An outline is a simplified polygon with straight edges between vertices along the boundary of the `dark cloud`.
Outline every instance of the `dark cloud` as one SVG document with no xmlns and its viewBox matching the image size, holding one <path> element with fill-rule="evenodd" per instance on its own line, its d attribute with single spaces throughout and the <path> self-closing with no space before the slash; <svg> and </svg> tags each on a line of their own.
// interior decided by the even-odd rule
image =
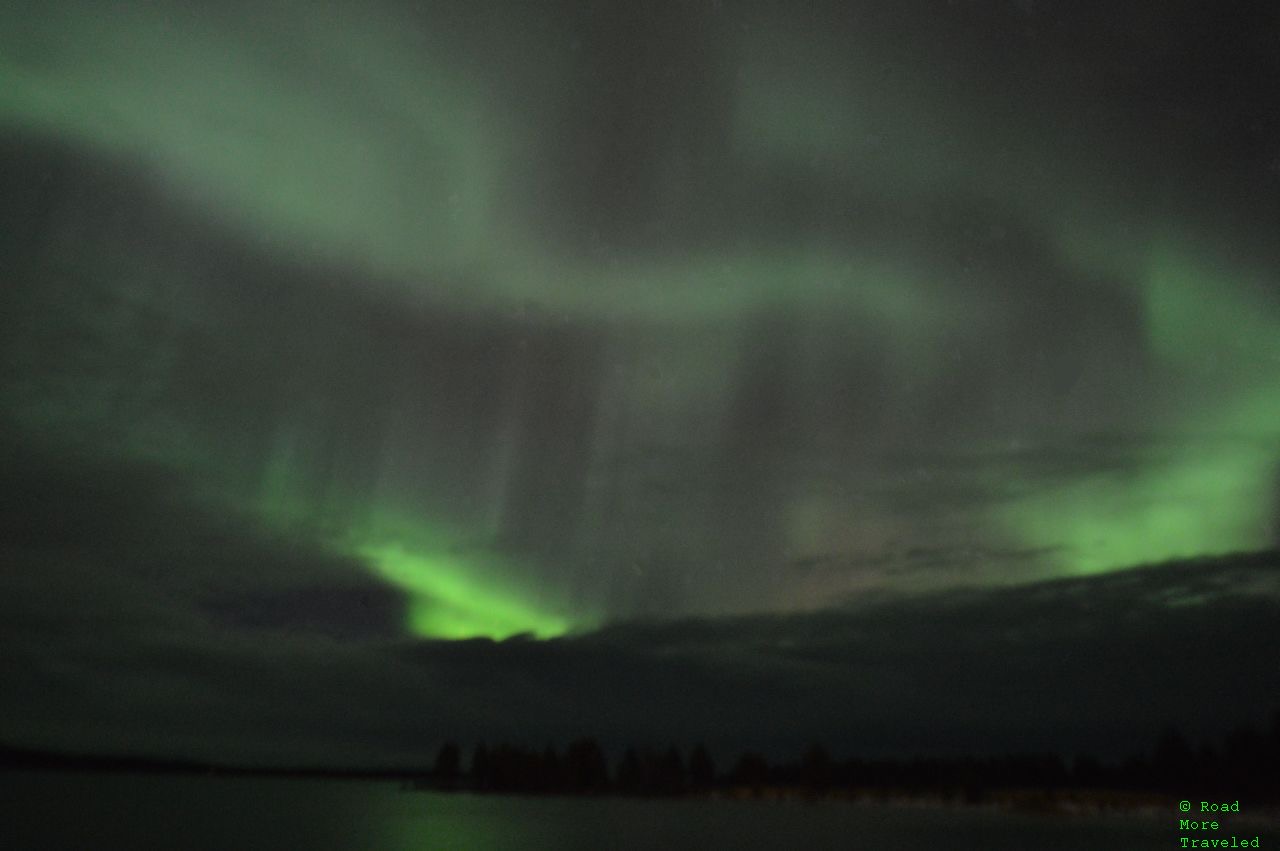
<svg viewBox="0 0 1280 851">
<path fill-rule="evenodd" d="M 227 617 L 209 617 L 208 600 L 194 591 L 157 598 L 121 592 L 146 618 L 104 617 L 89 630 L 42 630 L 32 618 L 5 620 L 5 726 L 26 741 L 235 759 L 409 763 L 426 760 L 442 737 L 539 743 L 591 732 L 612 743 L 707 740 L 723 751 L 747 747 L 786 752 L 818 738 L 840 752 L 884 753 L 1006 749 L 1123 752 L 1151 738 L 1164 724 L 1206 735 L 1239 723 L 1254 723 L 1280 703 L 1266 655 L 1255 649 L 1275 643 L 1280 586 L 1276 552 L 1156 566 L 1119 574 L 1004 588 L 865 598 L 849 607 L 804 614 L 626 624 L 567 639 L 409 643 L 379 638 L 372 622 L 353 621 L 345 592 L 317 590 L 302 576 L 277 594 L 242 595 Z M 36 590 L 8 579 L 7 607 L 29 614 L 60 596 L 75 602 L 71 576 L 54 568 Z M 270 577 L 273 550 L 243 550 Z"/>
<path fill-rule="evenodd" d="M 4 462 L 0 488 L 6 495 L 0 541 L 9 568 L 2 579 L 13 594 L 9 624 L 47 622 L 53 627 L 67 628 L 65 605 L 80 619 L 104 590 L 130 610 L 169 599 L 182 611 L 196 603 L 210 617 L 243 626 L 312 629 L 338 634 L 396 632 L 404 618 L 400 596 L 368 577 L 362 564 L 330 553 L 311 538 L 271 531 L 255 520 L 203 499 L 188 479 L 158 467 L 66 451 L 54 455 L 37 442 L 19 442 L 11 434 L 0 445 Z M 101 600 L 96 623 L 121 617 L 123 613 Z"/>
<path fill-rule="evenodd" d="M 402 596 L 382 586 L 369 583 L 365 586 L 303 587 L 271 592 L 241 591 L 210 595 L 200 606 L 215 620 L 230 627 L 286 631 L 314 631 L 340 638 L 392 637 L 402 629 L 404 610 Z"/>
</svg>

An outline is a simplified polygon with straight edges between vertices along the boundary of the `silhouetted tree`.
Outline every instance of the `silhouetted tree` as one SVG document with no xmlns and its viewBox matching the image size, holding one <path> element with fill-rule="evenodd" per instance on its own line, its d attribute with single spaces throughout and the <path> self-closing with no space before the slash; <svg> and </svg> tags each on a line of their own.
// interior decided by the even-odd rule
<svg viewBox="0 0 1280 851">
<path fill-rule="evenodd" d="M 570 744 L 566 753 L 565 762 L 567 780 L 571 788 L 576 791 L 600 791 L 607 785 L 608 775 L 607 763 L 602 750 L 594 739 L 580 739 Z"/>
<path fill-rule="evenodd" d="M 501 791 L 538 792 L 550 791 L 549 785 L 541 756 L 518 746 L 504 743 L 495 748 L 490 757 L 492 768 L 492 787 Z"/>
<path fill-rule="evenodd" d="M 801 763 L 801 782 L 807 787 L 816 791 L 822 791 L 828 788 L 832 780 L 832 765 L 826 750 L 819 744 L 814 743 L 806 752 Z"/>
<path fill-rule="evenodd" d="M 738 785 L 756 788 L 763 787 L 769 780 L 769 765 L 762 755 L 752 752 L 747 752 L 740 757 L 730 775 L 732 782 Z"/>
<path fill-rule="evenodd" d="M 661 794 L 676 794 L 684 790 L 687 778 L 684 763 L 677 748 L 672 744 L 658 761 L 655 780 L 655 791 Z"/>
<path fill-rule="evenodd" d="M 644 782 L 642 766 L 639 756 L 634 748 L 628 748 L 624 753 L 622 758 L 618 765 L 617 771 L 616 784 L 619 790 L 628 793 L 636 793 L 640 791 Z"/>
<path fill-rule="evenodd" d="M 1266 737 L 1253 728 L 1242 726 L 1232 730 L 1225 739 L 1223 750 L 1223 758 L 1226 768 L 1237 787 L 1252 792 L 1262 789 L 1269 775 L 1275 770 L 1275 765 L 1268 765 L 1267 742 Z"/>
<path fill-rule="evenodd" d="M 540 771 L 543 778 L 542 785 L 548 790 L 558 790 L 563 788 L 565 784 L 564 767 L 562 760 L 553 746 L 548 745 L 542 754 Z"/>
<path fill-rule="evenodd" d="M 470 777 L 472 786 L 477 789 L 484 790 L 492 788 L 493 784 L 493 767 L 490 753 L 486 745 L 480 743 L 474 748 L 470 766 Z"/>
<path fill-rule="evenodd" d="M 1072 763 L 1071 776 L 1073 783 L 1078 786 L 1087 787 L 1099 786 L 1103 784 L 1106 776 L 1104 767 L 1096 757 L 1088 754 L 1082 754 L 1076 756 Z"/>
<path fill-rule="evenodd" d="M 690 756 L 689 765 L 689 778 L 692 786 L 699 789 L 707 789 L 715 783 L 715 768 L 711 757 L 704 745 L 698 744 L 694 748 Z"/>
<path fill-rule="evenodd" d="M 1271 715 L 1270 727 L 1267 744 L 1267 750 L 1268 758 L 1272 765 L 1280 765 L 1280 708 Z M 1273 781 L 1276 785 L 1280 785 L 1280 777 Z"/>
<path fill-rule="evenodd" d="M 1150 762 L 1151 775 L 1148 781 L 1164 788 L 1177 789 L 1196 779 L 1194 775 L 1194 766 L 1195 758 L 1190 744 L 1184 735 L 1176 729 L 1166 728 L 1160 735 L 1153 750 Z"/>
<path fill-rule="evenodd" d="M 452 742 L 447 742 L 441 746 L 436 756 L 433 773 L 436 780 L 444 785 L 451 786 L 458 782 L 461 772 L 461 754 L 458 745 Z"/>
</svg>

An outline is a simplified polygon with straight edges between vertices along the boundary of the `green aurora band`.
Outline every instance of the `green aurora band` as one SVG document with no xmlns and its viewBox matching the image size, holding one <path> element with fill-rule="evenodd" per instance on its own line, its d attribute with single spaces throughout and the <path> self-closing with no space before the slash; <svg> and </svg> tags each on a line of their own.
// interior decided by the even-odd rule
<svg viewBox="0 0 1280 851">
<path fill-rule="evenodd" d="M 943 331 L 983 325 L 987 307 L 937 284 L 922 262 L 867 257 L 821 244 L 793 248 L 727 249 L 613 265 L 559 256 L 500 214 L 504 178 L 539 131 L 505 101 L 463 84 L 446 39 L 419 38 L 388 13 L 351 15 L 285 3 L 259 21 L 259 35 L 249 38 L 218 13 L 168 5 L 166 15 L 134 9 L 103 15 L 65 3 L 35 21 L 13 3 L 0 9 L 0 88 L 0 124 L 32 130 L 145 164 L 241 232 L 287 257 L 369 270 L 410 298 L 423 294 L 406 281 L 431 280 L 456 303 L 504 311 L 531 298 L 554 310 L 602 320 L 641 316 L 678 326 L 695 316 L 730 326 L 756 305 L 780 302 L 855 314 L 898 341 L 890 359 L 901 383 L 936 374 L 947 357 Z M 1094 573 L 1166 559 L 1263 547 L 1274 543 L 1275 460 L 1280 449 L 1280 316 L 1256 285 L 1272 272 L 1217 262 L 1190 237 L 1162 237 L 1118 250 L 1127 260 L 1108 261 L 1082 246 L 1105 244 L 1111 221 L 1134 218 L 1096 189 L 1092 206 L 1066 187 L 1105 183 L 1068 163 L 1043 182 L 1017 179 L 1054 160 L 1036 139 L 1006 126 L 1012 153 L 992 159 L 982 122 L 966 121 L 921 92 L 892 102 L 851 78 L 796 77 L 748 59 L 757 51 L 746 38 L 734 133 L 737 154 L 750 162 L 829 162 L 856 169 L 860 116 L 892 116 L 876 125 L 888 136 L 875 178 L 914 194 L 979 185 L 1061 238 L 1060 248 L 1075 265 L 1117 271 L 1141 288 L 1148 348 L 1176 385 L 1182 404 L 1152 414 L 1170 439 L 1149 451 L 1135 471 L 1091 475 L 994 509 L 989 524 L 1023 546 L 1049 551 L 1059 574 Z M 597 622 L 594 611 L 566 613 L 519 586 L 520 564 L 486 564 L 425 541 L 429 536 L 409 521 L 394 533 L 364 525 L 354 511 L 315 536 L 407 595 L 407 631 L 433 638 L 554 636 Z M 132 423 L 127 412 L 103 413 L 127 451 L 208 475 L 222 450 L 156 423 Z M 255 497 L 240 495 L 266 524 L 310 523 L 321 511 L 305 488 L 298 461 L 281 456 Z M 87 399 L 119 397 L 123 375 L 81 376 L 60 406 L 20 410 L 33 430 L 77 421 Z M 700 365 L 671 378 L 689 396 L 708 391 L 709 370 Z M 296 68 L 276 56 L 301 21 Z M 1201 371 L 1208 362 L 1236 377 L 1225 385 Z M 46 46 L 48 55 L 24 60 L 23 41 Z M 811 49 L 802 39 L 780 50 L 802 56 Z M 392 500 L 376 509 L 413 514 Z M 163 395 L 164 377 L 156 377 L 152 395 Z M 328 88 L 313 78 L 326 68 Z"/>
<path fill-rule="evenodd" d="M 398 544 L 362 547 L 357 552 L 379 576 L 410 595 L 406 627 L 416 635 L 436 638 L 457 639 L 484 636 L 500 639 L 523 633 L 529 633 L 539 638 L 555 637 L 568 632 L 571 625 L 567 619 L 537 608 L 535 604 L 518 598 L 514 591 L 476 580 L 474 565 L 454 562 L 443 556 L 427 556 L 408 551 Z"/>
<path fill-rule="evenodd" d="M 1275 379 L 1280 359 L 1280 319 L 1257 287 L 1266 275 L 1213 262 L 1208 252 L 1188 251 L 1191 239 L 1155 241 L 1141 275 L 1148 346 L 1164 367 L 1181 377 L 1179 410 L 1162 425 L 1173 433 L 1166 451 L 1153 453 L 1139 471 L 1091 476 L 1060 490 L 1017 503 L 1004 516 L 1015 537 L 1027 546 L 1062 548 L 1055 560 L 1061 572 L 1096 573 L 1178 558 L 1223 554 L 1275 545 L 1277 458 L 1280 454 L 1280 384 Z M 1225 369 L 1234 379 L 1225 384 L 1218 380 Z"/>
</svg>

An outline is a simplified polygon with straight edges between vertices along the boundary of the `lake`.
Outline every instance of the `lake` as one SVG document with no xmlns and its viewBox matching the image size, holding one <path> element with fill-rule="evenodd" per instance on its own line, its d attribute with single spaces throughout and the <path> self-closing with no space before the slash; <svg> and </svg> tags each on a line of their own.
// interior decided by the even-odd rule
<svg viewBox="0 0 1280 851">
<path fill-rule="evenodd" d="M 361 781 L 18 771 L 0 773 L 6 825 L 0 828 L 0 846 L 24 849 L 239 849 L 386 849 L 390 851 L 426 851 L 436 849 L 598 851 L 602 849 L 892 849 L 898 851 L 954 849 L 1076 851 L 1167 849 L 1177 848 L 1175 816 L 1143 814 L 1069 817 L 1003 813 L 982 809 L 950 809 L 837 802 L 768 802 L 685 799 L 663 800 L 506 797 L 402 791 L 396 783 Z"/>
</svg>

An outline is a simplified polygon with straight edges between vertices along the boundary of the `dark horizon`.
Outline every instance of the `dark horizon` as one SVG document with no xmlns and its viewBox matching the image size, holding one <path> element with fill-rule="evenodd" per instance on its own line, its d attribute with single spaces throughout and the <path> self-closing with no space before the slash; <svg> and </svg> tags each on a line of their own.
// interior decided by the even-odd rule
<svg viewBox="0 0 1280 851">
<path fill-rule="evenodd" d="M 817 741 L 789 759 L 773 760 L 749 749 L 720 762 L 703 744 L 629 747 L 608 751 L 593 737 L 578 737 L 563 747 L 548 743 L 540 748 L 502 742 L 492 745 L 480 741 L 466 751 L 454 741 L 442 744 L 430 766 L 255 766 L 224 762 L 185 761 L 136 755 L 75 754 L 15 748 L 0 743 L 0 770 L 175 774 L 208 774 L 278 777 L 409 781 L 419 790 L 507 794 L 671 796 L 720 793 L 757 796 L 800 792 L 812 798 L 837 795 L 933 797 L 969 804 L 991 803 L 1004 794 L 1041 791 L 1049 795 L 1028 800 L 1043 805 L 1086 801 L 1101 807 L 1149 803 L 1149 799 L 1125 799 L 1124 793 L 1244 796 L 1246 804 L 1275 804 L 1280 788 L 1270 767 L 1280 752 L 1280 709 L 1276 707 L 1265 730 L 1241 725 L 1216 737 L 1194 741 L 1172 727 L 1163 730 L 1150 746 L 1141 747 L 1119 758 L 1101 759 L 1096 754 L 1037 752 L 940 756 L 924 754 L 876 759 L 831 753 Z M 1092 798 L 1078 799 L 1071 793 L 1090 793 Z"/>
</svg>

